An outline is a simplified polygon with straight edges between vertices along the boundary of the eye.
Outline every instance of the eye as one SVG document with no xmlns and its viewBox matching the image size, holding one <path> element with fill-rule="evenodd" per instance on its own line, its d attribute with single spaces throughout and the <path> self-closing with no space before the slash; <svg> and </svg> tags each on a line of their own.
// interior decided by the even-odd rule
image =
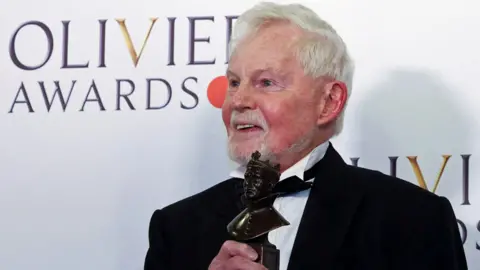
<svg viewBox="0 0 480 270">
<path fill-rule="evenodd" d="M 230 81 L 229 79 L 229 86 L 232 87 L 238 87 L 240 84 L 241 83 L 237 80 L 235 80 L 231 79 Z"/>
<path fill-rule="evenodd" d="M 261 82 L 262 86 L 268 87 L 273 85 L 274 84 L 272 80 L 264 79 L 262 79 Z"/>
</svg>

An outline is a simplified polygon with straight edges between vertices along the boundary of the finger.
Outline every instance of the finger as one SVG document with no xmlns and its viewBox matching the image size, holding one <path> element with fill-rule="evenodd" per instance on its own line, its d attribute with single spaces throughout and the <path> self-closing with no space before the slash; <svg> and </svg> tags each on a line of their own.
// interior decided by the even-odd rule
<svg viewBox="0 0 480 270">
<path fill-rule="evenodd" d="M 227 260 L 235 256 L 239 256 L 247 258 L 251 260 L 256 260 L 258 255 L 254 249 L 248 245 L 244 243 L 240 243 L 235 241 L 227 240 L 222 246 L 217 256 L 217 259 L 223 260 Z"/>
<path fill-rule="evenodd" d="M 224 266 L 226 270 L 269 270 L 266 268 L 262 265 L 254 262 L 244 257 L 239 256 L 236 256 L 232 257 L 226 262 Z"/>
</svg>

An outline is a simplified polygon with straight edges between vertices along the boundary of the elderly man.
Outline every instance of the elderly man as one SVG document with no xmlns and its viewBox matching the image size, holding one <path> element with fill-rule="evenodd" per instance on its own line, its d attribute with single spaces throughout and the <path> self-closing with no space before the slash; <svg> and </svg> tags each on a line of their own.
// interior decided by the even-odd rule
<svg viewBox="0 0 480 270">
<path fill-rule="evenodd" d="M 240 200 L 245 167 L 253 152 L 257 151 L 280 165 L 281 180 L 294 175 L 306 181 L 314 181 L 311 188 L 294 194 L 277 198 L 273 205 L 291 224 L 270 232 L 268 238 L 280 251 L 280 270 L 335 269 L 461 270 L 468 269 L 454 213 L 448 200 L 433 194 L 405 181 L 375 171 L 347 166 L 328 140 L 341 131 L 344 109 L 352 87 L 353 65 L 345 45 L 333 28 L 310 10 L 300 5 L 280 5 L 263 2 L 242 14 L 236 22 L 231 43 L 231 55 L 227 72 L 229 87 L 222 111 L 228 137 L 229 156 L 240 165 L 226 180 L 200 193 L 156 211 L 151 220 L 149 233 L 150 245 L 146 256 L 145 270 L 234 269 L 266 269 L 256 261 L 258 254 L 247 245 L 233 241 L 227 231 L 227 224 L 242 210 Z"/>
</svg>

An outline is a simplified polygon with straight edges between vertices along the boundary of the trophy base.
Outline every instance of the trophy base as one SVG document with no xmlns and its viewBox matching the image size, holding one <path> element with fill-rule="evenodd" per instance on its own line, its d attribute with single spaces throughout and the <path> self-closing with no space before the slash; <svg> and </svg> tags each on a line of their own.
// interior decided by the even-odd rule
<svg viewBox="0 0 480 270">
<path fill-rule="evenodd" d="M 261 264 L 267 268 L 269 270 L 279 270 L 279 263 L 280 253 L 276 246 L 270 243 L 262 243 L 264 244 L 256 243 L 250 243 L 249 245 L 257 252 L 258 256 L 256 262 Z"/>
</svg>

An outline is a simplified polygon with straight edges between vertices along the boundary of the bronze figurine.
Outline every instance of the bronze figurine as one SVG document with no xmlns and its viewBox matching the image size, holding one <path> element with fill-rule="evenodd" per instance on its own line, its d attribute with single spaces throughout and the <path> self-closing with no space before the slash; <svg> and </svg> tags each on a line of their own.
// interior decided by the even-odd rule
<svg viewBox="0 0 480 270">
<path fill-rule="evenodd" d="M 266 266 L 271 270 L 276 270 L 279 266 L 279 250 L 272 244 L 268 242 L 268 233 L 274 229 L 291 224 L 272 206 L 277 194 L 272 191 L 280 178 L 280 169 L 279 165 L 273 165 L 267 160 L 260 160 L 260 153 L 257 151 L 251 155 L 251 159 L 248 163 L 246 168 L 244 184 L 244 196 L 246 208 L 228 224 L 227 229 L 231 236 L 238 241 L 249 243 L 259 254 L 259 262 Z"/>
</svg>

